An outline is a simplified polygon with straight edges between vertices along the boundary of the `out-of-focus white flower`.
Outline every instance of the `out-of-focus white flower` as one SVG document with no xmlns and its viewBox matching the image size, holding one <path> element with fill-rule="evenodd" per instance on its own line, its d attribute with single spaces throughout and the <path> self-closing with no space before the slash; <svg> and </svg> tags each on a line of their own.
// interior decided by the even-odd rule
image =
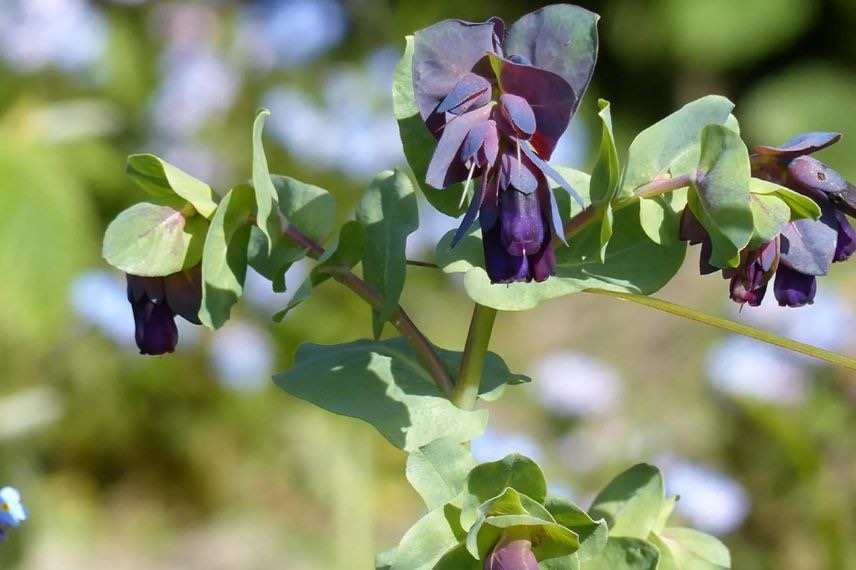
<svg viewBox="0 0 856 570">
<path fill-rule="evenodd" d="M 534 379 L 535 394 L 543 407 L 552 413 L 562 416 L 588 416 L 607 413 L 615 409 L 622 397 L 622 381 L 617 371 L 607 363 L 588 355 L 572 352 L 558 352 L 547 355 L 536 363 L 531 375 Z"/>
<path fill-rule="evenodd" d="M 19 491 L 11 486 L 0 488 L 0 541 L 5 537 L 5 530 L 11 527 L 18 527 L 20 523 L 28 518 L 27 512 L 21 501 L 21 497 Z"/>
<path fill-rule="evenodd" d="M 128 303 L 125 280 L 119 275 L 113 272 L 101 270 L 94 270 L 79 275 L 72 283 L 70 289 L 72 308 L 81 320 L 95 327 L 115 343 L 128 346 L 135 346 L 134 335 L 135 326 L 131 308 Z"/>
<path fill-rule="evenodd" d="M 249 392 L 262 390 L 269 384 L 274 364 L 274 348 L 268 332 L 256 326 L 234 320 L 229 322 L 222 328 L 214 332 L 208 352 L 209 360 L 219 382 L 224 386 L 232 390 Z"/>
<path fill-rule="evenodd" d="M 735 531 L 747 517 L 750 507 L 749 495 L 741 484 L 725 474 L 702 465 L 681 460 L 674 459 L 661 462 L 666 485 L 667 494 L 681 496 L 676 505 L 676 511 L 685 517 L 695 528 L 716 535 L 723 535 Z"/>
<path fill-rule="evenodd" d="M 535 461 L 539 461 L 542 455 L 541 447 L 535 439 L 526 434 L 517 432 L 504 432 L 489 427 L 484 433 L 471 441 L 471 452 L 478 462 L 496 461 L 512 453 L 519 453 Z"/>
<path fill-rule="evenodd" d="M 730 395 L 781 404 L 799 404 L 804 398 L 809 385 L 803 366 L 795 361 L 788 351 L 767 345 L 755 340 L 743 337 L 731 336 L 715 344 L 709 351 L 706 358 L 706 368 L 708 377 L 712 385 L 719 390 Z"/>
<path fill-rule="evenodd" d="M 332 0 L 265 0 L 250 3 L 241 10 L 237 24 L 236 45 L 249 64 L 264 71 L 276 67 L 287 68 L 302 64 L 325 53 L 343 40 L 347 27 L 345 11 L 339 2 Z"/>
<path fill-rule="evenodd" d="M 53 66 L 69 72 L 78 72 L 89 68 L 101 58 L 107 46 L 108 28 L 104 17 L 100 10 L 86 0 L 3 0 L 0 4 L 0 56 L 12 67 L 25 72 L 36 71 L 44 67 Z"/>
</svg>

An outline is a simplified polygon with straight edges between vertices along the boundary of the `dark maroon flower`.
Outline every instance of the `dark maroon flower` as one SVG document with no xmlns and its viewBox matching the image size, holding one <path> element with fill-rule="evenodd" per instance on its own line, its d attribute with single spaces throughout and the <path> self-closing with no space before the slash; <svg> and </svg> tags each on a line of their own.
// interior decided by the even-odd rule
<svg viewBox="0 0 856 570">
<path fill-rule="evenodd" d="M 777 270 L 774 285 L 774 294 L 780 306 L 799 307 L 813 303 L 816 291 L 816 276 L 803 274 L 788 267 L 783 265 Z"/>
<path fill-rule="evenodd" d="M 741 264 L 736 269 L 723 270 L 723 274 L 726 278 L 730 276 L 730 296 L 732 300 L 740 304 L 747 303 L 751 306 L 759 306 L 765 295 L 768 283 L 778 267 L 779 255 L 779 240 L 778 236 L 771 241 L 764 244 L 755 250 L 741 252 Z"/>
<path fill-rule="evenodd" d="M 141 354 L 158 355 L 173 352 L 178 342 L 178 332 L 174 319 L 177 314 L 194 324 L 200 324 L 198 314 L 201 303 L 201 265 L 196 267 L 164 277 L 146 277 L 127 275 L 127 286 L 128 299 L 132 307 L 135 323 L 135 340 Z"/>
<path fill-rule="evenodd" d="M 521 539 L 499 543 L 485 560 L 484 566 L 484 570 L 538 570 L 539 566 L 538 562 L 532 550 L 532 545 L 529 540 Z"/>
</svg>

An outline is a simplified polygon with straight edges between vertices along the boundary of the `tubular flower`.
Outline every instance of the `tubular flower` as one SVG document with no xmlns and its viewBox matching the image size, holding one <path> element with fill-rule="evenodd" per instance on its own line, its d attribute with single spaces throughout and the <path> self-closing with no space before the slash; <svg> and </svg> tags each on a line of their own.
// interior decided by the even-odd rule
<svg viewBox="0 0 856 570">
<path fill-rule="evenodd" d="M 478 218 L 482 229 L 486 271 L 493 283 L 542 281 L 555 274 L 554 234 L 562 238 L 562 226 L 556 202 L 547 180 L 548 175 L 580 201 L 571 187 L 546 163 L 575 111 L 593 69 L 575 70 L 577 94 L 567 74 L 535 66 L 528 57 L 518 54 L 504 55 L 505 25 L 495 18 L 480 24 L 447 20 L 417 32 L 414 39 L 413 78 L 414 93 L 423 121 L 439 142 L 427 170 L 426 182 L 437 189 L 465 181 L 464 199 L 469 184 L 476 180 L 472 199 L 451 245 L 455 246 Z"/>
<path fill-rule="evenodd" d="M 21 501 L 20 493 L 15 488 L 6 486 L 0 489 L 0 541 L 4 540 L 6 536 L 6 531 L 10 528 L 17 528 L 21 522 L 28 518 L 27 512 Z"/>
<path fill-rule="evenodd" d="M 178 341 L 178 331 L 174 319 L 177 314 L 193 324 L 201 324 L 197 316 L 201 303 L 201 265 L 194 268 L 163 277 L 146 277 L 127 275 L 128 299 L 131 305 L 135 322 L 135 340 L 141 354 L 158 355 L 174 352 Z"/>
<path fill-rule="evenodd" d="M 809 197 L 820 207 L 821 215 L 818 220 L 799 219 L 785 225 L 778 236 L 756 249 L 743 251 L 737 268 L 723 269 L 723 275 L 730 280 L 730 296 L 734 302 L 756 306 L 762 302 L 768 282 L 775 276 L 774 295 L 780 306 L 798 307 L 813 303 L 816 292 L 816 277 L 826 274 L 831 263 L 845 261 L 856 251 L 856 232 L 845 215 L 856 213 L 856 188 L 835 171 L 809 155 L 838 141 L 841 135 L 837 133 L 811 132 L 796 136 L 779 147 L 759 146 L 754 148 L 749 158 L 753 177 L 773 182 Z M 702 244 L 701 269 L 702 274 L 718 270 L 709 263 L 710 238 L 687 206 L 681 218 L 681 239 Z"/>
</svg>

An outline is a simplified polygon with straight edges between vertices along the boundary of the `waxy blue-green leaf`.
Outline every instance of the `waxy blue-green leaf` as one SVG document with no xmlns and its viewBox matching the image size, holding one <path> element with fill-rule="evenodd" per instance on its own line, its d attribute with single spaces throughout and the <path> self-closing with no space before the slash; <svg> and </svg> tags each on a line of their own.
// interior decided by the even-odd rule
<svg viewBox="0 0 856 570">
<path fill-rule="evenodd" d="M 413 525 L 405 534 L 395 552 L 394 559 L 388 567 L 392 570 L 432 570 L 436 562 L 459 543 L 465 534 L 457 522 L 458 508 L 451 505 L 445 505 L 432 510 Z"/>
<path fill-rule="evenodd" d="M 413 37 L 408 35 L 404 54 L 396 67 L 393 80 L 393 108 L 398 124 L 405 156 L 416 180 L 416 184 L 431 204 L 439 211 L 453 217 L 457 217 L 464 213 L 464 207 L 458 205 L 462 189 L 462 184 L 456 184 L 442 190 L 434 189 L 424 182 L 437 142 L 423 122 L 414 96 L 412 78 Z"/>
<path fill-rule="evenodd" d="M 168 197 L 176 195 L 187 201 L 203 216 L 210 219 L 217 206 L 214 193 L 210 186 L 178 168 L 151 154 L 135 154 L 128 157 L 126 167 L 126 173 L 142 188 L 155 197 Z"/>
<path fill-rule="evenodd" d="M 557 523 L 573 531 L 579 538 L 580 545 L 577 555 L 580 561 L 584 561 L 596 557 L 605 547 L 608 536 L 608 528 L 605 519 L 594 520 L 581 508 L 569 501 L 560 497 L 548 494 L 544 506 Z"/>
<path fill-rule="evenodd" d="M 194 215 L 186 218 L 181 211 L 167 205 L 161 205 L 149 202 L 140 202 L 121 212 L 110 224 L 105 233 L 102 252 L 104 259 L 113 266 L 129 274 L 143 276 L 163 276 L 172 274 L 197 264 L 201 258 L 208 224 L 202 216 Z"/>
<path fill-rule="evenodd" d="M 272 248 L 276 238 L 281 233 L 281 224 L 279 214 L 278 195 L 270 174 L 262 140 L 265 119 L 270 115 L 270 111 L 266 109 L 260 109 L 257 113 L 253 127 L 252 183 L 255 193 L 255 197 L 257 217 L 257 226 L 266 238 L 264 252 L 268 253 Z"/>
<path fill-rule="evenodd" d="M 816 220 L 820 218 L 821 214 L 821 208 L 815 201 L 808 197 L 793 190 L 765 180 L 756 178 L 752 178 L 750 182 L 750 190 L 752 194 L 774 195 L 787 204 L 791 212 L 790 221 L 794 221 L 797 219 L 809 218 Z"/>
<path fill-rule="evenodd" d="M 247 268 L 247 251 L 251 228 L 249 219 L 253 208 L 253 189 L 247 185 L 241 185 L 234 188 L 223 198 L 214 215 L 205 242 L 202 263 L 202 302 L 199 315 L 202 324 L 213 329 L 220 328 L 229 319 L 231 308 L 241 296 Z"/>
<path fill-rule="evenodd" d="M 598 214 L 601 218 L 600 225 L 600 246 L 598 250 L 599 261 L 604 262 L 607 246 L 613 232 L 614 213 L 612 207 L 612 202 L 619 188 L 621 175 L 618 154 L 613 133 L 609 102 L 601 99 L 598 103 L 599 111 L 598 115 L 602 124 L 602 137 L 598 157 L 591 176 L 589 191 L 591 203 L 599 205 Z"/>
<path fill-rule="evenodd" d="M 597 557 L 582 563 L 581 570 L 658 570 L 658 564 L 660 557 L 659 549 L 650 542 L 642 539 L 626 537 L 616 537 L 610 536 L 604 549 Z"/>
<path fill-rule="evenodd" d="M 746 249 L 755 249 L 768 242 L 778 235 L 790 221 L 791 211 L 787 204 L 775 194 L 754 194 L 750 195 L 753 220 L 753 233 Z"/>
<path fill-rule="evenodd" d="M 653 466 L 645 464 L 639 464 L 618 475 L 596 497 L 589 511 L 591 518 L 604 518 L 608 524 L 610 537 L 625 537 L 646 539 L 655 528 L 666 502 L 663 480 L 659 470 Z"/>
<path fill-rule="evenodd" d="M 421 447 L 409 455 L 406 468 L 406 478 L 423 499 L 429 511 L 452 500 L 463 492 L 468 473 L 478 464 L 469 451 L 459 442 L 446 438 L 441 438 Z"/>
<path fill-rule="evenodd" d="M 629 149 L 619 197 L 631 196 L 635 189 L 658 178 L 668 178 L 691 173 L 695 170 L 700 154 L 702 129 L 709 124 L 736 125 L 730 113 L 735 105 L 725 97 L 710 95 L 692 102 L 641 132 L 634 140 Z M 643 228 L 650 239 L 659 244 L 669 244 L 677 240 L 678 214 L 686 204 L 685 193 L 672 193 L 645 200 L 640 210 Z"/>
<path fill-rule="evenodd" d="M 290 226 L 294 227 L 311 240 L 320 244 L 329 236 L 336 223 L 336 204 L 334 198 L 324 189 L 286 176 L 270 175 L 278 196 L 279 211 Z M 260 273 L 272 281 L 274 292 L 285 292 L 285 272 L 291 264 L 303 258 L 306 254 L 305 248 L 298 246 L 286 236 L 280 233 L 275 236 L 272 249 L 267 253 L 267 239 L 260 229 L 255 227 L 252 233 L 249 250 L 250 265 Z"/>
<path fill-rule="evenodd" d="M 463 527 L 468 528 L 476 521 L 479 506 L 486 501 L 501 494 L 506 488 L 512 488 L 538 502 L 544 502 L 547 493 L 546 481 L 540 467 L 532 460 L 519 454 L 513 453 L 500 460 L 479 465 L 470 472 L 467 481 L 463 506 L 461 522 Z"/>
<path fill-rule="evenodd" d="M 739 252 L 749 243 L 753 230 L 753 221 L 749 189 L 751 172 L 746 146 L 735 132 L 722 125 L 712 124 L 702 129 L 702 142 L 698 168 L 693 185 L 688 194 L 688 203 L 694 214 L 710 236 L 712 247 L 710 262 L 717 267 L 734 267 L 739 260 Z"/>
<path fill-rule="evenodd" d="M 457 545 L 445 553 L 439 561 L 433 566 L 432 570 L 483 570 L 484 563 L 475 558 L 468 550 L 465 542 L 462 542 Z"/>
<path fill-rule="evenodd" d="M 406 261 L 405 248 L 407 237 L 418 228 L 418 216 L 416 196 L 411 183 L 407 176 L 399 170 L 381 173 L 373 179 L 357 206 L 356 218 L 366 229 L 367 243 L 362 259 L 363 279 L 380 294 L 383 300 L 383 307 L 379 310 L 373 310 L 373 330 L 376 338 L 380 336 L 384 324 L 396 309 L 403 289 L 406 272 Z"/>
<path fill-rule="evenodd" d="M 361 419 L 372 425 L 395 446 L 408 451 L 414 451 L 440 438 L 447 438 L 460 442 L 470 441 L 484 430 L 487 419 L 487 411 L 466 411 L 455 407 L 436 386 L 403 339 L 398 338 L 385 341 L 372 341 L 362 340 L 340 345 L 326 345 L 305 344 L 298 348 L 292 368 L 275 376 L 276 384 L 290 394 L 331 412 Z"/>
<path fill-rule="evenodd" d="M 331 277 L 337 272 L 348 271 L 360 262 L 366 246 L 366 230 L 361 224 L 355 221 L 348 221 L 341 227 L 338 238 L 325 251 L 311 271 L 309 275 L 294 294 L 285 308 L 274 315 L 272 320 L 279 322 L 293 309 L 311 296 L 313 289 Z"/>
<path fill-rule="evenodd" d="M 656 570 L 729 570 L 731 566 L 730 554 L 726 546 L 716 538 L 701 532 L 687 528 L 672 527 L 666 529 L 650 538 L 651 542 L 660 550 L 660 559 Z"/>
</svg>

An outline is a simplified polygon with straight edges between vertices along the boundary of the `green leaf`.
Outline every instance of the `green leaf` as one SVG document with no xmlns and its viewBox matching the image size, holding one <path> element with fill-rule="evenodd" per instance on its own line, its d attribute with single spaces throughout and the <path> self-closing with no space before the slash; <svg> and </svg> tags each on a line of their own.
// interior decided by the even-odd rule
<svg viewBox="0 0 856 570">
<path fill-rule="evenodd" d="M 121 212 L 110 224 L 105 233 L 102 252 L 104 259 L 113 266 L 129 274 L 143 276 L 163 276 L 172 274 L 197 264 L 201 258 L 208 224 L 204 218 L 195 215 L 185 218 L 181 211 L 169 206 L 142 201 Z"/>
<path fill-rule="evenodd" d="M 602 136 L 599 154 L 591 176 L 590 189 L 590 199 L 592 204 L 599 204 L 598 214 L 602 216 L 600 224 L 600 246 L 598 250 L 598 258 L 602 263 L 605 257 L 608 242 L 613 232 L 614 213 L 612 207 L 612 202 L 619 188 L 620 180 L 620 168 L 617 150 L 612 129 L 612 123 L 609 103 L 601 98 L 598 102 L 599 111 L 598 115 L 602 124 Z"/>
<path fill-rule="evenodd" d="M 127 158 L 126 173 L 142 188 L 155 197 L 168 197 L 176 195 L 187 201 L 204 217 L 210 219 L 217 207 L 214 193 L 210 186 L 176 167 L 151 154 L 133 154 Z"/>
<path fill-rule="evenodd" d="M 279 216 L 278 196 L 270 174 L 262 140 L 265 119 L 270 115 L 270 111 L 266 109 L 259 109 L 254 122 L 253 132 L 252 184 L 255 192 L 257 218 L 257 225 L 266 239 L 264 251 L 268 252 L 272 249 L 275 238 L 281 233 L 281 226 Z"/>
<path fill-rule="evenodd" d="M 553 558 L 547 560 L 539 561 L 539 570 L 580 570 L 581 566 L 581 562 L 577 552 L 575 554 L 568 556 Z"/>
<path fill-rule="evenodd" d="M 589 511 L 591 518 L 605 518 L 609 527 L 609 537 L 629 537 L 643 539 L 647 538 L 654 528 L 666 501 L 662 476 L 657 468 L 646 464 L 639 464 L 618 475 L 596 497 Z"/>
<path fill-rule="evenodd" d="M 582 509 L 568 500 L 552 495 L 548 495 L 545 501 L 545 507 L 557 523 L 573 531 L 579 538 L 580 546 L 577 554 L 581 562 L 596 557 L 605 546 L 608 536 L 608 529 L 606 521 L 602 519 L 595 521 Z"/>
<path fill-rule="evenodd" d="M 391 566 L 391 570 L 431 570 L 440 558 L 459 543 L 464 533 L 457 523 L 457 517 L 459 509 L 451 505 L 445 505 L 431 511 L 423 517 L 405 534 L 396 550 L 394 561 Z"/>
<path fill-rule="evenodd" d="M 366 245 L 366 232 L 363 226 L 355 221 L 349 221 L 344 224 L 340 230 L 337 240 L 327 248 L 307 277 L 289 301 L 287 307 L 273 316 L 274 321 L 279 322 L 294 308 L 311 296 L 313 289 L 338 272 L 346 272 L 358 264 L 363 255 Z"/>
<path fill-rule="evenodd" d="M 412 452 L 436 440 L 444 437 L 459 442 L 469 441 L 483 431 L 487 420 L 487 411 L 465 411 L 455 407 L 433 383 L 430 376 L 401 337 L 384 341 L 362 340 L 340 345 L 326 345 L 304 344 L 297 349 L 293 368 L 275 376 L 275 383 L 288 393 L 334 413 L 361 419 L 371 424 L 396 447 Z"/>
<path fill-rule="evenodd" d="M 336 220 L 336 204 L 334 198 L 325 189 L 285 176 L 271 175 L 271 179 L 276 190 L 278 198 L 279 211 L 290 226 L 294 227 L 314 242 L 321 244 L 326 240 L 335 226 Z M 280 232 L 275 236 L 272 249 L 267 253 L 267 238 L 257 226 L 253 231 L 250 243 L 249 258 L 251 266 L 273 282 L 273 289 L 277 292 L 285 291 L 285 272 L 291 264 L 303 258 L 306 254 L 306 249 L 297 245 Z"/>
<path fill-rule="evenodd" d="M 610 536 L 604 549 L 596 558 L 583 562 L 581 570 L 658 570 L 659 552 L 656 546 L 645 540 L 635 538 Z"/>
<path fill-rule="evenodd" d="M 461 524 L 466 528 L 472 525 L 476 520 L 479 506 L 489 500 L 502 494 L 505 489 L 511 488 L 526 495 L 536 501 L 542 503 L 546 497 L 546 481 L 540 467 L 532 460 L 519 454 L 513 453 L 500 460 L 479 465 L 472 470 L 467 479 L 466 492 L 463 505 Z"/>
<path fill-rule="evenodd" d="M 725 97 L 710 95 L 692 102 L 641 132 L 634 140 L 628 151 L 627 162 L 619 194 L 623 197 L 632 195 L 635 189 L 658 178 L 669 178 L 694 172 L 699 159 L 702 128 L 709 124 L 732 124 L 730 112 L 735 105 Z M 655 243 L 666 245 L 677 241 L 678 214 L 686 203 L 684 191 L 679 194 L 672 193 L 644 200 L 640 212 L 645 233 Z"/>
<path fill-rule="evenodd" d="M 661 556 L 657 570 L 727 570 L 731 568 L 730 554 L 726 546 L 716 538 L 693 529 L 672 527 L 666 529 L 658 535 L 651 536 L 651 540 L 659 549 Z"/>
<path fill-rule="evenodd" d="M 740 136 L 722 125 L 710 124 L 702 130 L 702 143 L 697 175 L 688 196 L 688 203 L 693 212 L 710 236 L 712 244 L 711 263 L 718 267 L 734 267 L 739 260 L 739 253 L 747 244 L 752 235 L 753 223 L 749 191 L 751 175 L 747 149 Z"/>
<path fill-rule="evenodd" d="M 376 338 L 380 336 L 384 324 L 397 308 L 406 277 L 406 261 L 405 248 L 407 236 L 418 228 L 418 215 L 416 197 L 410 179 L 399 170 L 381 173 L 374 178 L 358 204 L 356 212 L 357 219 L 366 229 L 368 240 L 362 261 L 364 280 L 381 294 L 384 304 L 381 310 L 373 310 L 373 330 Z"/>
<path fill-rule="evenodd" d="M 436 251 L 437 262 L 445 273 L 463 272 L 465 291 L 477 303 L 501 310 L 516 311 L 530 309 L 547 300 L 589 289 L 593 289 L 650 294 L 664 286 L 680 268 L 686 251 L 686 243 L 676 240 L 672 244 L 661 246 L 647 239 L 641 226 L 638 205 L 623 208 L 615 213 L 614 233 L 607 247 L 604 264 L 597 259 L 600 246 L 600 228 L 595 225 L 589 226 L 569 241 L 569 246 L 556 247 L 557 275 L 539 283 L 514 283 L 507 285 L 492 285 L 483 268 L 483 257 L 480 231 L 474 228 L 452 249 L 448 248 L 454 232 L 447 233 L 438 244 Z M 588 176 L 572 169 L 556 167 L 584 198 L 588 199 Z"/>
<path fill-rule="evenodd" d="M 789 221 L 793 221 L 797 219 L 810 218 L 816 220 L 821 217 L 821 210 L 819 205 L 812 199 L 804 195 L 782 186 L 762 179 L 752 178 L 750 182 L 750 190 L 753 194 L 774 195 L 786 203 L 791 211 L 791 216 Z"/>
<path fill-rule="evenodd" d="M 228 320 L 232 307 L 242 294 L 247 265 L 247 252 L 251 227 L 249 220 L 253 204 L 253 191 L 249 185 L 241 185 L 234 188 L 223 198 L 214 215 L 205 241 L 202 264 L 202 283 L 203 295 L 199 318 L 204 325 L 213 329 L 219 328 Z"/>
<path fill-rule="evenodd" d="M 446 553 L 442 557 L 431 570 L 483 570 L 483 563 L 472 556 L 468 550 L 465 543 L 461 542 Z"/>
<path fill-rule="evenodd" d="M 459 183 L 441 190 L 435 189 L 424 183 L 430 161 L 438 142 L 423 123 L 414 95 L 412 81 L 413 36 L 407 36 L 405 52 L 395 69 L 393 81 L 393 108 L 398 124 L 404 152 L 416 181 L 416 185 L 435 208 L 446 215 L 457 217 L 464 213 L 464 207 L 459 205 L 459 199 L 463 188 Z"/>
<path fill-rule="evenodd" d="M 790 221 L 791 211 L 787 204 L 775 194 L 754 194 L 750 195 L 753 222 L 753 233 L 746 249 L 755 249 L 768 242 L 778 235 Z"/>
<path fill-rule="evenodd" d="M 407 461 L 406 472 L 407 479 L 424 500 L 430 511 L 452 500 L 463 492 L 468 473 L 477 465 L 475 460 L 466 448 L 459 442 L 446 438 L 440 438 L 410 453 Z"/>
</svg>

